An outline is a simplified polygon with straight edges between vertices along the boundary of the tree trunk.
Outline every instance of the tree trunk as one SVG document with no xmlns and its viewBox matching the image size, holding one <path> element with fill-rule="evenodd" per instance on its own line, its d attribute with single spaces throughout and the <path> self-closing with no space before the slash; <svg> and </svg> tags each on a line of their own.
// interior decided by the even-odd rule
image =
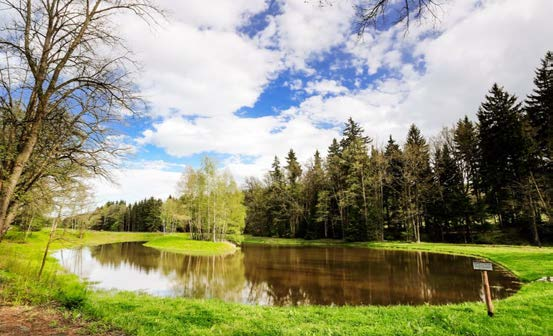
<svg viewBox="0 0 553 336">
<path fill-rule="evenodd" d="M 52 225 L 48 241 L 44 251 L 40 269 L 38 274 L 38 278 L 39 280 L 41 276 L 45 265 L 46 259 L 48 255 L 49 248 L 53 239 L 57 227 L 57 223 L 59 218 L 59 214 L 58 217 L 54 219 Z"/>
<path fill-rule="evenodd" d="M 541 243 L 538 230 L 536 218 L 536 211 L 532 195 L 531 185 L 528 191 L 528 195 L 530 210 L 531 217 L 532 223 L 533 238 L 534 242 L 537 246 L 541 248 Z"/>
</svg>

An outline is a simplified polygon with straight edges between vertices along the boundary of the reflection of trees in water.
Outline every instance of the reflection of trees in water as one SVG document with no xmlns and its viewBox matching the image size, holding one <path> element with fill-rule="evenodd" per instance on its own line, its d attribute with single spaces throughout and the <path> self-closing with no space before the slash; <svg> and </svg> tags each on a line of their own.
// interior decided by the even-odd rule
<svg viewBox="0 0 553 336">
<path fill-rule="evenodd" d="M 157 270 L 159 267 L 160 251 L 150 248 L 144 248 L 140 242 L 128 242 L 126 243 L 121 243 L 101 245 L 90 248 L 91 256 L 103 266 L 106 266 L 114 268 L 119 267 L 123 264 L 127 264 L 131 266 L 139 268 L 147 273 L 153 270 Z"/>
<path fill-rule="evenodd" d="M 241 301 L 240 297 L 245 280 L 243 258 L 240 252 L 229 255 L 221 256 L 193 256 L 164 252 L 155 249 L 142 246 L 141 243 L 120 243 L 98 246 L 91 249 L 91 254 L 102 266 L 115 267 L 125 264 L 139 269 L 147 273 L 154 271 L 159 272 L 173 281 L 172 292 L 176 295 L 199 298 L 210 298 L 214 297 L 236 301 Z"/>
<path fill-rule="evenodd" d="M 267 292 L 269 303 L 281 305 L 298 304 L 352 304 L 410 304 L 455 302 L 479 299 L 480 275 L 472 270 L 471 259 L 463 257 L 415 252 L 338 248 L 302 248 L 245 246 L 246 277 L 251 285 L 250 300 L 255 302 Z M 511 286 L 511 279 L 495 274 L 496 285 Z M 496 297 L 505 296 L 505 289 L 496 288 Z"/>
<path fill-rule="evenodd" d="M 86 276 L 86 272 L 83 268 L 83 253 L 82 249 L 77 249 L 61 250 L 56 253 L 60 262 L 62 266 L 68 269 L 72 272 L 81 276 Z"/>
<path fill-rule="evenodd" d="M 459 256 L 414 252 L 346 248 L 288 247 L 273 247 L 246 245 L 235 254 L 223 256 L 190 256 L 164 252 L 143 246 L 139 243 L 121 243 L 90 248 L 91 256 L 104 267 L 117 268 L 121 266 L 129 267 L 135 271 L 150 273 L 155 272 L 170 280 L 169 294 L 197 298 L 217 298 L 229 301 L 278 305 L 319 304 L 327 305 L 394 304 L 409 304 L 459 302 L 479 299 L 481 291 L 480 273 L 472 270 L 471 258 Z M 506 288 L 518 289 L 511 275 L 505 272 L 496 271 L 489 273 L 494 298 L 504 297 L 509 294 Z M 80 263 L 80 259 L 70 255 L 67 260 L 73 259 L 74 264 Z"/>
<path fill-rule="evenodd" d="M 218 298 L 229 301 L 241 302 L 242 290 L 245 282 L 244 273 L 243 255 L 239 251 L 233 254 L 222 256 L 191 256 L 179 255 L 172 253 L 162 253 L 160 264 L 165 274 L 169 274 L 174 281 L 173 291 L 179 295 L 187 297 L 202 298 Z"/>
</svg>

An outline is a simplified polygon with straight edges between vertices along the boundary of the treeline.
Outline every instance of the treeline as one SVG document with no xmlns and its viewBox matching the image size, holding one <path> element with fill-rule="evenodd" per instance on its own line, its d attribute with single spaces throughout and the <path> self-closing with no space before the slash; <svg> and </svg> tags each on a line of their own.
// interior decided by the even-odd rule
<svg viewBox="0 0 553 336">
<path fill-rule="evenodd" d="M 95 210 L 92 215 L 93 222 L 90 228 L 94 230 L 115 231 L 146 232 L 164 231 L 162 215 L 163 200 L 151 197 L 132 204 L 123 201 L 113 202 L 109 202 Z"/>
<path fill-rule="evenodd" d="M 481 235 L 475 234 L 495 229 L 538 244 L 543 240 L 552 240 L 553 226 L 550 212 L 553 190 L 553 54 L 548 52 L 536 72 L 534 91 L 522 102 L 495 83 L 477 111 L 477 122 L 463 117 L 452 129 L 446 129 L 429 144 L 415 125 L 411 126 L 402 147 L 391 136 L 385 148 L 376 148 L 360 126 L 350 118 L 345 125 L 341 140 L 334 139 L 328 148 L 326 159 L 316 152 L 312 160 L 304 168 L 300 165 L 293 150 L 289 151 L 284 164 L 276 158 L 264 181 L 253 178 L 246 180 L 245 203 L 247 207 L 246 232 L 254 235 L 282 237 L 297 237 L 310 239 L 335 238 L 356 241 L 391 239 L 472 242 Z"/>
<path fill-rule="evenodd" d="M 218 170 L 214 161 L 205 157 L 200 168 L 196 169 L 189 167 L 184 171 L 178 184 L 179 198 L 171 197 L 164 201 L 152 197 L 132 204 L 123 201 L 109 202 L 91 212 L 66 217 L 63 223 L 66 228 L 89 228 L 94 230 L 144 232 L 190 232 L 193 239 L 204 240 L 221 240 L 226 239 L 227 235 L 241 234 L 245 224 L 245 208 L 243 204 L 243 194 L 229 172 L 222 172 Z"/>
</svg>

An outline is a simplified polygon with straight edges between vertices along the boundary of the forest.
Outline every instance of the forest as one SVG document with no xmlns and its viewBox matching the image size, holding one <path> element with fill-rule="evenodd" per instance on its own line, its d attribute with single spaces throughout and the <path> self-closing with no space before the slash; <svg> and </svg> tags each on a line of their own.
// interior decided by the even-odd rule
<svg viewBox="0 0 553 336">
<path fill-rule="evenodd" d="M 353 119 L 346 121 L 341 139 L 333 139 L 324 158 L 317 150 L 308 164 L 302 167 L 292 148 L 282 164 L 277 156 L 263 181 L 252 177 L 245 182 L 245 202 L 247 209 L 245 233 L 259 236 L 304 238 L 309 239 L 331 238 L 352 241 L 383 240 L 470 242 L 531 242 L 537 245 L 553 239 L 553 218 L 550 212 L 553 193 L 553 52 L 547 52 L 535 74 L 533 91 L 523 102 L 496 83 L 492 86 L 477 111 L 477 121 L 465 117 L 430 140 L 426 139 L 415 124 L 411 124 L 402 147 L 390 136 L 385 148 L 378 148 Z"/>
</svg>

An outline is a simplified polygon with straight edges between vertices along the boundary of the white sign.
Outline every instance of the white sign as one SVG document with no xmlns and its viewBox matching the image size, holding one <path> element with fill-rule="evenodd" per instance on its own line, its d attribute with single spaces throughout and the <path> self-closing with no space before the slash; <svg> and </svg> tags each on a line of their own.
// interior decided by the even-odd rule
<svg viewBox="0 0 553 336">
<path fill-rule="evenodd" d="M 487 262 L 483 262 L 473 261 L 473 268 L 474 270 L 485 271 L 493 271 L 493 268 L 492 263 Z"/>
</svg>

